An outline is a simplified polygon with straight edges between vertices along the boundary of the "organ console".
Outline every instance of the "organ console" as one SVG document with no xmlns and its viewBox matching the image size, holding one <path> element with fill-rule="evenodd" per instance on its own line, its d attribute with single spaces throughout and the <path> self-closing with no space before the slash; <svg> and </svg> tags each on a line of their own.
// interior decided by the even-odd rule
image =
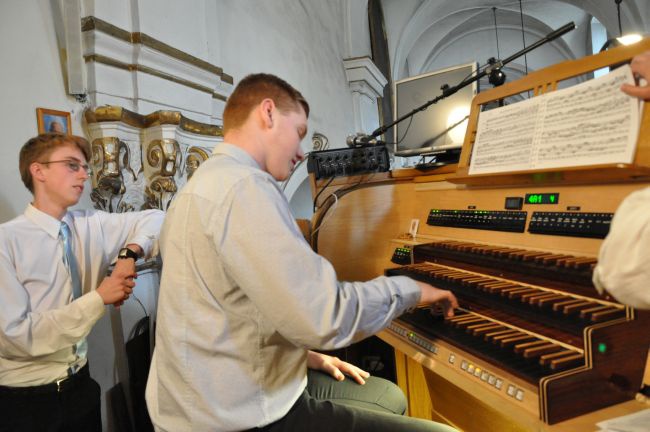
<svg viewBox="0 0 650 432">
<path fill-rule="evenodd" d="M 314 248 L 333 263 L 341 279 L 364 280 L 381 274 L 404 275 L 454 291 L 461 306 L 450 319 L 429 308 L 416 308 L 396 320 L 379 336 L 395 348 L 398 382 L 408 396 L 411 415 L 443 421 L 465 431 L 596 430 L 596 421 L 650 407 L 649 403 L 635 400 L 644 380 L 650 344 L 650 311 L 638 311 L 596 291 L 590 281 L 600 245 L 618 205 L 630 192 L 650 186 L 650 113 L 646 107 L 633 163 L 469 176 L 468 170 L 480 105 L 531 89 L 536 95 L 555 89 L 558 82 L 606 65 L 619 63 L 650 47 L 648 38 L 639 44 L 543 69 L 519 81 L 479 94 L 475 99 L 460 163 L 445 173 L 423 175 L 413 170 L 404 170 L 338 179 L 327 186 L 330 191 L 341 190 L 337 200 L 328 199 L 328 193 L 321 194 L 321 207 L 312 220 L 317 232 L 312 238 Z M 405 234 L 413 218 L 420 219 L 420 230 L 415 238 Z M 325 184 L 312 180 L 313 193 Z"/>
</svg>

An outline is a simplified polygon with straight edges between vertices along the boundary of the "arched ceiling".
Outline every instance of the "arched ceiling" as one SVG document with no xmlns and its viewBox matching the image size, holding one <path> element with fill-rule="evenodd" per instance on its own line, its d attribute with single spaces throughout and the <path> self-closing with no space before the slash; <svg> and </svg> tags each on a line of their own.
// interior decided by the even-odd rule
<svg viewBox="0 0 650 432">
<path fill-rule="evenodd" d="M 591 54 L 590 22 L 593 16 L 602 23 L 610 35 L 619 36 L 615 0 L 522 0 L 520 13 L 520 2 L 515 0 L 382 0 L 392 68 L 392 79 L 396 80 L 455 65 L 474 61 L 484 64 L 489 57 L 505 58 L 521 50 L 525 45 L 529 46 L 554 30 L 571 21 L 578 25 L 577 29 L 515 60 L 504 68 L 509 80 L 520 78 L 524 73 L 566 60 L 578 58 Z M 621 19 L 624 32 L 650 33 L 650 0 L 624 0 L 621 5 Z M 495 35 L 495 12 L 497 22 Z"/>
</svg>

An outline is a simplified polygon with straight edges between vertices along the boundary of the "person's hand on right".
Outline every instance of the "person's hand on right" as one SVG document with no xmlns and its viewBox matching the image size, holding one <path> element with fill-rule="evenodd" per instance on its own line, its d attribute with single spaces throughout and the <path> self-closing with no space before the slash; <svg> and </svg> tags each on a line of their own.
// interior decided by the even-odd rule
<svg viewBox="0 0 650 432">
<path fill-rule="evenodd" d="M 451 317 L 455 315 L 453 309 L 459 307 L 457 299 L 451 291 L 440 289 L 428 284 L 418 281 L 416 281 L 421 291 L 421 298 L 420 296 L 419 306 L 430 305 L 437 305 L 442 308 L 445 317 Z"/>
<path fill-rule="evenodd" d="M 635 56 L 632 60 L 630 64 L 632 72 L 636 78 L 643 78 L 646 82 L 644 86 L 638 85 L 623 84 L 621 88 L 622 91 L 631 96 L 646 100 L 650 100 L 650 51 L 645 52 Z"/>
</svg>

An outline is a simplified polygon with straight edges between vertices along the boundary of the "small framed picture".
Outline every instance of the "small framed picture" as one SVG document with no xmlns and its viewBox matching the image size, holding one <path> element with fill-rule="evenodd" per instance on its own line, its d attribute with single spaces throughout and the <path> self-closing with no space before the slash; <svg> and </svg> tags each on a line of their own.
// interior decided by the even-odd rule
<svg viewBox="0 0 650 432">
<path fill-rule="evenodd" d="M 55 133 L 71 134 L 71 117 L 69 112 L 55 110 L 43 108 L 36 108 L 38 129 L 38 133 L 57 132 Z"/>
</svg>

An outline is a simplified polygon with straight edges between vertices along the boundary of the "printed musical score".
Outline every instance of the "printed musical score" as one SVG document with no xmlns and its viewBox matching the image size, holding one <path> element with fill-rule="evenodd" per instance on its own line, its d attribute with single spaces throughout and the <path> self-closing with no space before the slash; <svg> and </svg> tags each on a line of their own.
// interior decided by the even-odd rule
<svg viewBox="0 0 650 432">
<path fill-rule="evenodd" d="M 629 66 L 625 65 L 602 77 L 590 80 L 572 87 L 548 93 L 511 105 L 480 113 L 476 140 L 474 145 L 469 174 L 479 174 L 617 163 L 632 163 L 637 141 L 640 117 L 640 105 L 637 100 L 626 95 L 619 90 L 622 83 L 634 83 Z"/>
</svg>

